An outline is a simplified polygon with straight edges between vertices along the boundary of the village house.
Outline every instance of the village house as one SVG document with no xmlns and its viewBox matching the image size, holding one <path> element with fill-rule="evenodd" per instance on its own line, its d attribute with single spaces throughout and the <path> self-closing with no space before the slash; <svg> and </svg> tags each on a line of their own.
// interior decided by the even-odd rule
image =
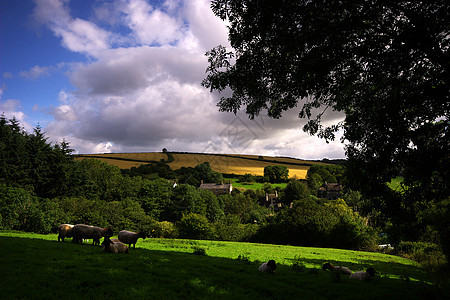
<svg viewBox="0 0 450 300">
<path fill-rule="evenodd" d="M 341 184 L 337 183 L 329 183 L 325 182 L 318 190 L 319 194 L 319 197 L 323 198 L 327 198 L 329 200 L 333 200 L 338 199 L 341 195 L 342 189 L 343 189 Z"/>
<path fill-rule="evenodd" d="M 203 183 L 203 179 L 199 187 L 201 189 L 212 191 L 211 192 L 216 195 L 225 194 L 231 194 L 231 193 L 233 189 L 231 182 L 229 183 L 223 183 L 223 181 L 220 183 Z"/>
<path fill-rule="evenodd" d="M 282 208 L 282 204 L 283 203 L 279 202 L 278 193 L 276 190 L 274 193 L 266 193 L 265 197 L 265 201 L 264 206 L 265 206 L 272 210 L 277 211 Z"/>
</svg>

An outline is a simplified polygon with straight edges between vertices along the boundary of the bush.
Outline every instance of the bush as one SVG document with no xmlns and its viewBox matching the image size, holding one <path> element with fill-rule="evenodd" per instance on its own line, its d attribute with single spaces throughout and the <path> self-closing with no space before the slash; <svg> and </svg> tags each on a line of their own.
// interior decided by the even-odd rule
<svg viewBox="0 0 450 300">
<path fill-rule="evenodd" d="M 424 242 L 419 242 L 401 241 L 396 248 L 400 255 L 413 260 L 419 263 L 428 270 L 435 272 L 445 267 L 447 263 L 446 258 L 441 249 L 437 244 Z"/>
<path fill-rule="evenodd" d="M 213 230 L 211 225 L 205 216 L 192 213 L 183 216 L 181 220 L 177 224 L 179 235 L 180 238 L 191 239 L 213 239 L 214 237 Z"/>
<path fill-rule="evenodd" d="M 176 238 L 178 237 L 178 233 L 176 227 L 173 223 L 167 221 L 164 221 L 160 222 L 154 222 L 152 225 L 151 233 L 152 237 L 159 238 Z"/>
<path fill-rule="evenodd" d="M 10 187 L 1 184 L 0 189 L 0 211 L 1 219 L 0 228 L 5 229 L 16 230 L 40 233 L 49 233 L 52 228 L 52 222 L 50 217 L 46 214 L 44 205 L 41 205 L 40 199 L 30 192 L 22 188 Z"/>
<path fill-rule="evenodd" d="M 193 249 L 194 249 L 193 254 L 197 255 L 206 256 L 206 249 L 202 247 L 196 246 L 194 246 Z"/>
<path fill-rule="evenodd" d="M 215 234 L 217 239 L 227 241 L 247 241 L 251 236 L 257 232 L 258 226 L 257 224 L 241 224 L 239 216 L 235 215 L 228 215 L 222 219 L 214 224 Z"/>
<path fill-rule="evenodd" d="M 364 219 L 354 212 L 347 206 L 343 200 L 335 200 L 327 201 L 321 200 L 317 201 L 312 198 L 299 200 L 294 202 L 293 208 L 283 210 L 274 217 L 267 225 L 261 226 L 257 233 L 252 237 L 252 241 L 257 242 L 263 242 L 279 244 L 287 244 L 305 246 L 327 247 L 351 249 L 374 249 L 376 246 L 376 234 L 366 223 Z"/>
</svg>

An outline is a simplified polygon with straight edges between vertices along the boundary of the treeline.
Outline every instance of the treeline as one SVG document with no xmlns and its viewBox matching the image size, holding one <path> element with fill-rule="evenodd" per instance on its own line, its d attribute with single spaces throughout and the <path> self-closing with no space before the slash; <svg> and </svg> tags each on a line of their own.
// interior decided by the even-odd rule
<svg viewBox="0 0 450 300">
<path fill-rule="evenodd" d="M 74 160 L 68 143 L 50 145 L 39 126 L 31 134 L 24 131 L 15 119 L 7 120 L 2 116 L 0 122 L 0 228 L 45 233 L 53 232 L 60 223 L 81 223 L 113 228 L 115 232 L 125 229 L 132 230 L 143 230 L 155 237 L 207 239 L 262 242 L 284 244 L 334 247 L 356 249 L 373 249 L 377 241 L 376 231 L 367 224 L 367 219 L 362 217 L 349 206 L 351 199 L 326 200 L 317 196 L 317 187 L 326 182 L 338 182 L 343 180 L 345 168 L 341 166 L 312 166 L 308 175 L 308 181 L 290 181 L 285 189 L 278 189 L 280 208 L 275 210 L 266 203 L 266 193 L 275 193 L 270 183 L 266 183 L 263 190 L 250 190 L 217 196 L 209 191 L 197 188 L 201 180 L 205 182 L 219 182 L 223 179 L 222 174 L 212 171 L 209 163 L 203 163 L 193 168 L 170 169 L 165 161 L 129 170 L 123 170 L 95 159 Z M 284 170 L 275 168 L 274 182 L 286 179 Z"/>
</svg>

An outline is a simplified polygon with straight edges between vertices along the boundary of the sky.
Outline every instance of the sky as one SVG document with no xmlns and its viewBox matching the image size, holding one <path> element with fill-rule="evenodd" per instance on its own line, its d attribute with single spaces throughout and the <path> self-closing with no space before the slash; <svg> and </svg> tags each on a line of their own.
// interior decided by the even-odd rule
<svg viewBox="0 0 450 300">
<path fill-rule="evenodd" d="M 28 133 L 40 125 L 50 143 L 59 143 L 64 140 L 78 153 L 159 152 L 163 150 L 204 153 L 227 153 L 293 157 L 302 159 L 345 158 L 344 147 L 339 138 L 330 143 L 302 132 L 305 121 L 298 118 L 299 108 L 288 111 L 279 119 L 272 119 L 262 115 L 251 121 L 242 111 L 237 114 L 220 112 L 216 104 L 224 94 L 212 93 L 200 84 L 206 76 L 207 61 L 206 52 L 219 44 L 229 47 L 226 24 L 212 13 L 209 0 L 125 0 L 115 1 L 91 0 L 0 0 L 0 111 L 8 119 L 15 117 Z M 343 120 L 342 114 L 327 111 L 323 118 L 325 126 Z"/>
</svg>

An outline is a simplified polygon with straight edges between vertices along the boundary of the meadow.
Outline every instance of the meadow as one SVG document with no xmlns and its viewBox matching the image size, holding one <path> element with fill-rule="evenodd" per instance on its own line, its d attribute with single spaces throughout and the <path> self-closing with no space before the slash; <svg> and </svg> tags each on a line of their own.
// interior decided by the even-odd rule
<svg viewBox="0 0 450 300">
<path fill-rule="evenodd" d="M 106 254 L 99 246 L 71 244 L 70 239 L 65 242 L 57 242 L 56 234 L 44 235 L 3 230 L 0 234 L 0 260 L 1 266 L 0 299 L 68 299 L 91 298 L 186 299 L 377 299 L 445 299 L 445 290 L 431 283 L 431 279 L 417 263 L 400 257 L 377 253 L 332 249 L 214 241 L 159 239 L 149 238 L 138 242 L 136 249 L 130 249 L 130 254 Z M 356 281 L 344 276 L 338 276 L 334 273 L 321 270 L 321 265 L 326 261 L 339 265 L 344 265 L 356 271 L 372 266 L 379 272 L 375 279 L 367 282 Z M 260 263 L 270 259 L 277 260 L 278 266 L 275 276 L 257 271 Z"/>
<path fill-rule="evenodd" d="M 179 169 L 183 167 L 194 167 L 204 162 L 209 162 L 211 167 L 215 172 L 231 174 L 243 175 L 247 173 L 260 176 L 264 176 L 264 167 L 276 165 L 284 165 L 288 167 L 289 171 L 289 177 L 296 179 L 305 179 L 307 172 L 311 164 L 318 164 L 318 162 L 307 161 L 293 158 L 279 157 L 272 157 L 266 156 L 262 157 L 254 155 L 201 154 L 191 153 L 172 153 L 174 160 L 168 164 L 172 170 Z M 82 159 L 88 157 L 92 157 L 117 166 L 122 169 L 128 169 L 132 167 L 137 167 L 146 163 L 157 162 L 163 160 L 167 160 L 167 155 L 163 153 L 150 152 L 148 153 L 120 153 L 92 154 L 78 155 L 76 159 Z"/>
<path fill-rule="evenodd" d="M 244 191 L 247 189 L 259 190 L 263 190 L 264 186 L 264 183 L 250 182 L 237 182 L 240 180 L 237 178 L 233 178 L 225 177 L 223 182 L 231 182 L 233 186 L 233 188 L 238 188 L 239 190 Z M 288 183 L 272 183 L 271 186 L 273 188 L 279 187 L 282 189 L 286 188 L 287 184 Z"/>
</svg>

